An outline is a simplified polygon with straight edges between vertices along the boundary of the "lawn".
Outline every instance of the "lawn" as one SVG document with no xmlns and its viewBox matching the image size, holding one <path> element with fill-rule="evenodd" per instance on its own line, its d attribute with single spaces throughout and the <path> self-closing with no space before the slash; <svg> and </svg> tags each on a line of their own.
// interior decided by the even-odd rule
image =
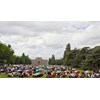
<svg viewBox="0 0 100 100">
<path fill-rule="evenodd" d="M 18 77 L 7 77 L 9 76 L 4 73 L 1 73 L 0 76 L 0 78 L 23 78 L 21 77 L 16 76 Z M 46 77 L 45 73 L 42 77 L 38 77 L 41 78 L 46 78 Z M 36 78 L 31 76 L 29 77 L 23 77 L 26 78 Z"/>
<path fill-rule="evenodd" d="M 80 68 L 77 68 L 75 69 L 81 72 L 82 72 L 85 71 Z"/>
<path fill-rule="evenodd" d="M 0 76 L 0 78 L 8 78 L 8 77 L 5 73 L 1 73 Z"/>
</svg>

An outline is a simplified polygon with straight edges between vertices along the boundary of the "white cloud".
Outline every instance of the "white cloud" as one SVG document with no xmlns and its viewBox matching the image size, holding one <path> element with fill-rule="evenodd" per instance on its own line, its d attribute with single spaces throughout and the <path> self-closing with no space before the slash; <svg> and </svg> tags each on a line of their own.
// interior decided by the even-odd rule
<svg viewBox="0 0 100 100">
<path fill-rule="evenodd" d="M 32 58 L 36 58 L 35 57 L 40 55 L 47 59 L 49 57 L 53 54 L 55 54 L 57 59 L 63 56 L 63 52 L 65 48 L 67 43 L 71 43 L 72 47 L 73 48 L 78 47 L 89 46 L 94 47 L 92 46 L 100 45 L 100 26 L 100 22 L 66 22 L 62 21 L 54 22 L 56 21 L 46 22 L 36 22 L 38 21 L 33 22 L 23 21 L 25 22 L 19 21 L 21 22 L 10 21 L 0 22 L 0 41 L 5 42 L 3 43 L 11 44 L 12 46 L 12 47 L 17 55 L 21 55 L 24 52 Z"/>
</svg>

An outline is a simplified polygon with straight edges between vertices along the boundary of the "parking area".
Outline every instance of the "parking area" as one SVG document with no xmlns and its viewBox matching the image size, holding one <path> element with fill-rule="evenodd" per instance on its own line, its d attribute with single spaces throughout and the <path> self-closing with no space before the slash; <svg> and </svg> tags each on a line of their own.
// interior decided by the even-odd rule
<svg viewBox="0 0 100 100">
<path fill-rule="evenodd" d="M 100 78 L 100 73 L 99 69 L 98 71 L 88 70 L 83 71 L 85 70 L 79 70 L 71 67 L 65 66 L 52 65 L 54 66 L 50 65 L 52 66 L 31 66 L 21 65 L 17 65 L 15 66 L 1 66 L 0 69 L 0 78 L 11 78 L 9 77 L 14 78 Z"/>
</svg>

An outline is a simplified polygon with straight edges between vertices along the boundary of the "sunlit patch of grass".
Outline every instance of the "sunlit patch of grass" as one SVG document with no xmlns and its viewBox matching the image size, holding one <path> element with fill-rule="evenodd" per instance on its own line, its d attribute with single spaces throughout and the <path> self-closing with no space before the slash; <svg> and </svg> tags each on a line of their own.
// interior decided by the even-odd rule
<svg viewBox="0 0 100 100">
<path fill-rule="evenodd" d="M 1 73 L 0 76 L 0 78 L 8 78 L 8 75 L 4 74 L 6 73 Z"/>
<path fill-rule="evenodd" d="M 83 72 L 85 71 L 80 68 L 77 68 L 75 69 L 81 72 Z"/>
</svg>

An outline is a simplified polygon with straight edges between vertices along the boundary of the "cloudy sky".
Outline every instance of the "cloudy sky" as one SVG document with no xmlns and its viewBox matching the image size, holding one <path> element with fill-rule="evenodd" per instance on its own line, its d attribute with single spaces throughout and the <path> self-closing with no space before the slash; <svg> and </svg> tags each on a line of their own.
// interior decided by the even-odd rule
<svg viewBox="0 0 100 100">
<path fill-rule="evenodd" d="M 64 21 L 0 21 L 0 41 L 7 44 L 11 44 L 11 45 L 14 50 L 16 55 L 21 55 L 23 52 L 30 56 L 32 59 L 38 56 L 42 56 L 42 57 L 47 59 L 53 54 L 55 54 L 56 58 L 61 58 L 63 55 L 63 53 L 67 43 L 71 43 L 72 47 L 73 48 L 77 47 L 78 48 L 85 47 L 83 46 L 88 46 L 93 47 L 97 45 L 100 45 L 100 22 L 79 22 L 81 21 L 77 22 L 73 21 L 74 22 Z"/>
</svg>

